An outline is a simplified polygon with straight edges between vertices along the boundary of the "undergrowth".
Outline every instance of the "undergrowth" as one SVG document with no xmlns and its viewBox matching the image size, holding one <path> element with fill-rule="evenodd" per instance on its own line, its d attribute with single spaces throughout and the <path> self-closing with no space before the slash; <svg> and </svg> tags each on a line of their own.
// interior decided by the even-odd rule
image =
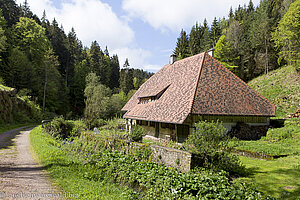
<svg viewBox="0 0 300 200">
<path fill-rule="evenodd" d="M 147 199 L 245 199 L 266 199 L 262 195 L 253 188 L 243 183 L 232 183 L 227 173 L 223 171 L 216 173 L 209 170 L 200 169 L 196 169 L 186 173 L 182 173 L 175 169 L 170 168 L 147 161 L 149 154 L 140 155 L 147 151 L 147 147 L 138 154 L 132 154 L 123 146 L 127 144 L 119 141 L 118 135 L 114 138 L 103 136 L 100 134 L 86 133 L 67 141 L 56 140 L 51 136 L 46 133 L 40 127 L 33 130 L 31 134 L 31 138 L 34 149 L 38 154 L 42 162 L 46 167 L 50 171 L 51 175 L 64 191 L 74 193 L 78 193 L 79 199 L 123 199 L 136 199 L 140 198 Z"/>
</svg>

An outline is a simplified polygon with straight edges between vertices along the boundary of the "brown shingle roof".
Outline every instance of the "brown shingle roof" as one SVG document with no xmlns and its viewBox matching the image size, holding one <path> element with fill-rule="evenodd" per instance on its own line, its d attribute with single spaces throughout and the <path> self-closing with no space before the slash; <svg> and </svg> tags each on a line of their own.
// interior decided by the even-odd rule
<svg viewBox="0 0 300 200">
<path fill-rule="evenodd" d="M 166 65 L 154 75 L 146 81 L 125 105 L 122 110 L 127 111 L 124 116 L 126 118 L 182 124 L 189 114 L 232 115 L 275 116 L 275 106 L 268 101 L 217 61 L 206 53 L 202 53 L 197 55 L 183 59 L 172 64 Z M 155 96 L 165 89 L 167 88 L 160 98 L 154 101 L 144 104 L 138 104 L 140 97 Z"/>
</svg>

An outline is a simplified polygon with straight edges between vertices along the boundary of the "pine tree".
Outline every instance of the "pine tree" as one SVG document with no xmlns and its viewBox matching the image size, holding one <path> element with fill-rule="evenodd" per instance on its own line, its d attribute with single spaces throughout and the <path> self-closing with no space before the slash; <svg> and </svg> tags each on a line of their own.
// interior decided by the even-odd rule
<svg viewBox="0 0 300 200">
<path fill-rule="evenodd" d="M 231 5 L 230 9 L 228 17 L 229 17 L 229 20 L 231 20 L 235 17 L 234 16 L 233 10 Z"/>
<path fill-rule="evenodd" d="M 125 68 L 123 69 L 121 69 L 120 76 L 120 89 L 126 94 L 128 94 L 129 91 L 134 89 L 133 80 L 134 76 L 133 78 L 133 69 Z"/>
<path fill-rule="evenodd" d="M 123 68 L 128 68 L 130 65 L 127 57 L 124 64 L 123 63 Z"/>
<path fill-rule="evenodd" d="M 117 55 L 113 55 L 111 59 L 111 70 L 110 83 L 109 85 L 111 89 L 115 88 L 119 88 L 120 71 L 120 67 L 118 57 Z"/>
<path fill-rule="evenodd" d="M 177 42 L 176 47 L 174 51 L 174 53 L 175 55 L 176 53 L 178 61 L 180 59 L 182 59 L 188 57 L 190 55 L 189 52 L 189 44 L 188 37 L 185 31 L 183 29 L 180 34 L 180 36 L 181 37 L 177 38 Z"/>
<path fill-rule="evenodd" d="M 210 32 L 210 39 L 213 47 L 215 46 L 218 40 L 221 35 L 221 30 L 219 24 L 219 23 L 216 18 L 217 17 L 215 17 L 212 24 Z"/>
<path fill-rule="evenodd" d="M 21 17 L 22 13 L 22 11 L 20 7 L 18 6 L 17 5 L 14 0 L 1 0 L 0 7 L 0 8 L 2 11 L 2 13 L 7 23 L 7 26 L 10 27 L 11 27 L 19 21 L 19 17 Z"/>
<path fill-rule="evenodd" d="M 201 52 L 206 51 L 212 48 L 212 46 L 210 40 L 210 36 L 209 29 L 206 18 L 205 17 L 203 24 L 202 31 L 202 35 L 200 43 L 201 43 L 201 50 L 200 50 Z"/>
<path fill-rule="evenodd" d="M 254 5 L 252 1 L 253 0 L 250 0 L 248 5 L 247 12 L 248 13 L 250 13 L 254 11 Z"/>
<path fill-rule="evenodd" d="M 69 63 L 70 57 L 70 53 L 68 49 L 69 48 L 68 39 L 66 35 L 63 30 L 59 27 L 57 22 L 55 18 L 54 18 L 50 27 L 49 28 L 49 37 L 53 47 L 54 53 L 58 56 L 60 73 L 65 80 L 65 84 L 67 88 L 70 84 L 69 85 L 70 79 L 70 72 L 73 72 L 72 65 L 71 67 Z"/>
<path fill-rule="evenodd" d="M 195 23 L 197 24 L 193 26 L 190 33 L 189 38 L 189 47 L 190 55 L 195 55 L 199 53 L 200 53 L 201 47 L 201 35 L 202 37 L 200 27 L 199 28 L 198 23 Z"/>
</svg>

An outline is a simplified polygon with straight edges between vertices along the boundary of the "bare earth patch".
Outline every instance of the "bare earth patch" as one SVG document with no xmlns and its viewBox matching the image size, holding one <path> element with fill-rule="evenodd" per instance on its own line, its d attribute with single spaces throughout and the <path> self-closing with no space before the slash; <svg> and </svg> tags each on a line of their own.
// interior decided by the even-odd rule
<svg viewBox="0 0 300 200">
<path fill-rule="evenodd" d="M 0 199 L 58 199 L 64 195 L 56 190 L 52 185 L 49 177 L 45 170 L 38 163 L 33 157 L 30 147 L 29 136 L 30 130 L 25 131 L 9 131 L 4 133 L 0 135 Z"/>
</svg>

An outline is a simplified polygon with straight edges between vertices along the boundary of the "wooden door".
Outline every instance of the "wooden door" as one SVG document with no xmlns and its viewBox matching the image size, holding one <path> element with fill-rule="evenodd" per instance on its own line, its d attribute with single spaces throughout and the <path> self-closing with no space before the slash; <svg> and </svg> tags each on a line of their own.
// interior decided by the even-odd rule
<svg viewBox="0 0 300 200">
<path fill-rule="evenodd" d="M 177 140 L 179 143 L 183 143 L 187 138 L 189 134 L 189 126 L 187 125 L 177 125 Z"/>
</svg>

